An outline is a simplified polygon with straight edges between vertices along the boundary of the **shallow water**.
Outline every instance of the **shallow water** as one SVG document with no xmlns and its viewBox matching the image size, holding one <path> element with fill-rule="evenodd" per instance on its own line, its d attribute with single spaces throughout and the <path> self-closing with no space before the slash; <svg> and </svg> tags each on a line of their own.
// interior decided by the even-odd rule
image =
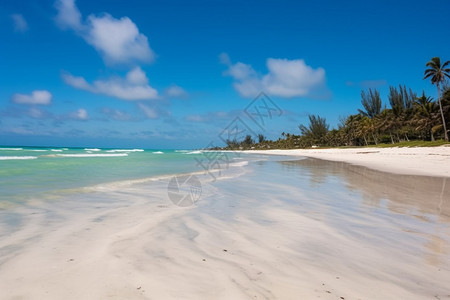
<svg viewBox="0 0 450 300">
<path fill-rule="evenodd" d="M 252 172 L 239 180 L 216 183 L 220 191 L 228 191 L 228 199 L 235 199 L 233 205 L 246 212 L 248 218 L 274 234 L 290 238 L 291 250 L 319 269 L 327 270 L 341 277 L 349 269 L 363 278 L 367 276 L 369 280 L 365 284 L 374 289 L 371 293 L 362 291 L 358 296 L 362 299 L 397 299 L 407 297 L 411 299 L 422 299 L 450 297 L 447 281 L 450 276 L 450 180 L 445 178 L 391 174 L 349 164 L 308 158 L 299 160 L 278 158 L 277 160 L 259 161 Z M 316 227 L 296 228 L 291 222 L 285 232 L 279 232 L 278 224 L 283 223 L 283 218 L 271 212 L 278 210 L 297 214 L 299 227 L 303 226 L 300 216 L 319 222 Z M 391 295 L 387 285 L 395 285 Z M 376 289 L 384 286 L 387 291 L 381 292 Z M 223 218 L 227 215 L 222 212 L 219 217 Z M 402 290 L 409 291 L 403 295 Z M 295 217 L 289 221 L 295 222 Z"/>
<path fill-rule="evenodd" d="M 167 195 L 168 177 L 127 185 L 120 185 L 60 195 L 55 199 L 34 205 L 18 206 L 4 211 L 0 216 L 3 226 L 0 231 L 0 290 L 6 291 L 7 299 L 37 294 L 50 299 L 108 298 L 145 299 L 151 297 L 170 299 L 260 299 L 309 299 L 313 298 L 332 299 L 445 299 L 449 297 L 448 282 L 450 275 L 450 186 L 448 179 L 418 176 L 395 175 L 343 163 L 318 160 L 267 156 L 244 155 L 238 161 L 250 162 L 222 172 L 215 181 L 207 175 L 198 175 L 202 185 L 202 196 L 194 206 L 181 208 L 174 205 Z M 21 272 L 28 263 L 36 267 L 28 273 Z"/>
<path fill-rule="evenodd" d="M 0 147 L 0 208 L 19 203 L 23 204 L 37 199 L 41 201 L 46 198 L 51 199 L 67 193 L 71 190 L 106 183 L 133 180 L 165 175 L 201 171 L 205 170 L 197 162 L 205 158 L 203 151 L 181 150 L 108 149 L 88 148 L 44 148 L 30 147 L 14 148 Z"/>
</svg>

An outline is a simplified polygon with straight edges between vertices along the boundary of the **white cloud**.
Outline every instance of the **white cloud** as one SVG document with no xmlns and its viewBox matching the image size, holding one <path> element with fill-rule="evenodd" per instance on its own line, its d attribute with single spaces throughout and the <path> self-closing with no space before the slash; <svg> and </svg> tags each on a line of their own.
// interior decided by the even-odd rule
<svg viewBox="0 0 450 300">
<path fill-rule="evenodd" d="M 125 78 L 113 77 L 103 80 L 96 80 L 91 84 L 86 81 L 83 77 L 79 77 L 66 73 L 62 75 L 63 80 L 68 84 L 76 88 L 100 94 L 104 94 L 110 96 L 125 100 L 149 100 L 158 98 L 158 92 L 148 84 L 148 79 L 140 67 L 136 67 L 127 73 Z"/>
<path fill-rule="evenodd" d="M 31 108 L 30 108 L 28 112 L 28 116 L 32 117 L 33 118 L 38 118 L 36 119 L 42 118 L 46 115 L 45 112 L 37 108 L 33 107 Z"/>
<path fill-rule="evenodd" d="M 74 0 L 57 0 L 55 4 L 58 12 L 56 19 L 57 24 L 62 28 L 68 28 L 73 30 L 85 40 L 89 44 L 93 46 L 102 56 L 105 61 L 110 64 L 125 64 L 138 61 L 141 62 L 151 62 L 154 58 L 154 54 L 148 43 L 147 37 L 141 33 L 136 25 L 128 17 L 124 17 L 117 19 L 106 13 L 100 16 L 91 15 L 87 17 L 86 21 L 83 21 L 81 14 L 77 8 Z"/>
<path fill-rule="evenodd" d="M 13 21 L 14 27 L 14 31 L 19 32 L 26 32 L 28 29 L 28 25 L 23 15 L 19 14 L 12 14 L 11 17 Z"/>
<path fill-rule="evenodd" d="M 221 63 L 227 65 L 231 65 L 231 60 L 228 54 L 226 53 L 222 53 L 219 55 L 219 59 Z"/>
<path fill-rule="evenodd" d="M 44 105 L 48 105 L 50 104 L 52 99 L 52 95 L 49 91 L 43 90 L 34 90 L 30 95 L 28 94 L 21 94 L 17 93 L 13 95 L 11 99 L 13 103 L 22 104 L 29 104 Z"/>
<path fill-rule="evenodd" d="M 55 6 L 58 12 L 58 13 L 55 19 L 57 24 L 62 28 L 65 29 L 81 30 L 83 26 L 81 20 L 81 14 L 75 4 L 75 0 L 60 0 L 55 2 Z"/>
<path fill-rule="evenodd" d="M 144 104 L 140 103 L 138 103 L 138 106 L 140 110 L 144 113 L 147 118 L 152 119 L 157 119 L 159 116 L 158 112 L 154 109 Z"/>
<path fill-rule="evenodd" d="M 250 78 L 254 78 L 258 75 L 257 74 L 250 65 L 247 65 L 240 62 L 237 63 L 233 65 L 229 65 L 229 69 L 225 72 L 225 74 L 230 76 L 237 80 L 243 80 L 241 81 L 252 79 Z"/>
<path fill-rule="evenodd" d="M 250 65 L 239 62 L 233 65 L 226 54 L 221 54 L 221 61 L 228 65 L 228 70 L 223 73 L 231 77 L 236 81 L 232 84 L 242 97 L 255 97 L 259 92 L 263 91 L 271 95 L 288 98 L 310 96 L 315 93 L 320 89 L 325 90 L 325 70 L 321 68 L 314 69 L 306 64 L 302 59 L 293 60 L 268 58 L 266 62 L 268 73 L 264 75 L 260 75 Z"/>
<path fill-rule="evenodd" d="M 132 118 L 132 117 L 129 113 L 116 109 L 108 108 L 104 108 L 100 111 L 104 114 L 110 118 L 115 120 L 126 121 L 131 120 Z"/>
<path fill-rule="evenodd" d="M 188 96 L 188 94 L 182 87 L 175 85 L 173 85 L 171 86 L 165 90 L 165 94 L 169 97 L 174 98 L 184 98 Z"/>
<path fill-rule="evenodd" d="M 62 76 L 64 82 L 70 85 L 75 88 L 89 91 L 94 92 L 94 88 L 82 77 L 76 76 L 74 76 L 68 73 L 63 73 Z"/>
<path fill-rule="evenodd" d="M 112 63 L 126 63 L 135 60 L 146 62 L 153 61 L 154 55 L 149 46 L 147 37 L 140 33 L 136 25 L 127 17 L 123 17 L 120 19 L 116 19 L 106 13 L 103 17 L 88 16 L 88 24 L 89 32 L 85 38 L 87 42 L 96 48 L 103 56 L 106 61 Z"/>
<path fill-rule="evenodd" d="M 148 79 L 145 74 L 140 67 L 136 67 L 128 72 L 126 76 L 126 80 L 131 84 L 136 85 L 147 85 L 148 83 Z"/>
<path fill-rule="evenodd" d="M 88 114 L 86 110 L 82 108 L 79 109 L 71 113 L 70 116 L 71 119 L 80 120 L 87 120 L 88 118 Z"/>
</svg>

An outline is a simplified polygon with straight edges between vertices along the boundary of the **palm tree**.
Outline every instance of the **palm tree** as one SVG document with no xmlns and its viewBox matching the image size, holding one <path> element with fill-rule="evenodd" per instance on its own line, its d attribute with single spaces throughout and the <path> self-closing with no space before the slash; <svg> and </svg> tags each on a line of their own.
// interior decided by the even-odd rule
<svg viewBox="0 0 450 300">
<path fill-rule="evenodd" d="M 358 123 L 357 128 L 357 134 L 358 136 L 362 136 L 364 141 L 366 147 L 368 144 L 368 140 L 366 136 L 369 134 L 370 128 L 370 121 L 371 119 L 367 116 L 361 116 L 361 118 Z"/>
<path fill-rule="evenodd" d="M 424 92 L 421 97 L 415 99 L 414 104 L 416 113 L 411 121 L 416 126 L 416 130 L 424 130 L 428 134 L 430 134 L 431 141 L 434 141 L 434 132 L 438 126 L 435 126 L 439 120 L 437 117 L 439 113 L 438 112 L 437 103 L 433 102 L 431 97 L 426 97 Z"/>
<path fill-rule="evenodd" d="M 424 79 L 431 77 L 431 83 L 436 84 L 438 92 L 438 99 L 443 125 L 445 141 L 449 141 L 448 136 L 445 119 L 442 106 L 440 94 L 440 83 L 445 82 L 445 77 L 450 78 L 450 68 L 446 68 L 450 63 L 450 61 L 446 61 L 442 66 L 439 57 L 434 57 L 425 65 L 430 68 L 425 70 L 424 75 Z"/>
<path fill-rule="evenodd" d="M 258 142 L 260 143 L 264 143 L 262 142 L 266 141 L 266 137 L 262 134 L 258 134 Z"/>
<path fill-rule="evenodd" d="M 367 93 L 365 91 L 361 91 L 361 103 L 363 106 L 365 110 L 364 111 L 359 109 L 358 110 L 361 115 L 366 116 L 370 118 L 372 118 L 379 114 L 381 112 L 382 104 L 382 103 L 379 91 L 375 89 L 374 90 L 370 89 L 369 89 Z"/>
<path fill-rule="evenodd" d="M 307 126 L 301 124 L 298 126 L 301 132 L 302 136 L 308 137 L 316 143 L 321 144 L 324 142 L 324 139 L 329 130 L 329 124 L 327 124 L 326 119 L 321 117 L 318 115 L 310 115 L 308 116 L 310 124 Z"/>
<path fill-rule="evenodd" d="M 345 125 L 344 129 L 346 133 L 346 135 L 348 139 L 348 145 L 355 145 L 356 140 L 357 136 L 357 131 L 358 123 L 361 117 L 360 113 L 355 115 L 350 115 L 345 121 Z"/>
<path fill-rule="evenodd" d="M 388 109 L 385 109 L 378 115 L 376 120 L 378 129 L 383 132 L 389 133 L 390 139 L 391 139 L 391 143 L 394 144 L 395 142 L 393 136 L 392 131 L 395 130 L 396 121 L 395 116 L 392 110 Z"/>
</svg>

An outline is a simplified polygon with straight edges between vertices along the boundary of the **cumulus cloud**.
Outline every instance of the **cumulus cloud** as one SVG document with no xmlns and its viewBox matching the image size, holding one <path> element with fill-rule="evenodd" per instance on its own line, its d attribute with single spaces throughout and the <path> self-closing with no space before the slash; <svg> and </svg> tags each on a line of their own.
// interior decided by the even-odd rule
<svg viewBox="0 0 450 300">
<path fill-rule="evenodd" d="M 62 29 L 72 29 L 88 43 L 96 49 L 102 56 L 105 62 L 112 64 L 125 64 L 133 62 L 151 62 L 154 58 L 154 54 L 148 43 L 148 38 L 140 32 L 135 23 L 127 17 L 117 19 L 106 13 L 102 14 L 101 16 L 89 15 L 84 22 L 82 16 L 76 5 L 74 0 L 58 0 L 54 3 L 58 13 L 56 17 L 56 22 Z"/>
<path fill-rule="evenodd" d="M 68 84 L 79 89 L 89 91 L 94 93 L 103 94 L 125 100 L 149 100 L 158 98 L 158 91 L 149 85 L 147 76 L 140 67 L 136 67 L 128 72 L 124 78 L 118 77 L 112 77 L 108 79 L 94 81 L 92 84 L 87 82 L 83 77 L 75 76 L 68 73 L 63 73 L 62 76 L 63 80 Z"/>
<path fill-rule="evenodd" d="M 272 95 L 286 98 L 310 96 L 325 89 L 325 70 L 322 68 L 315 69 L 307 65 L 304 60 L 300 59 L 293 60 L 283 59 L 268 58 L 266 62 L 268 73 L 263 75 L 256 72 L 250 65 L 239 62 L 232 64 L 227 54 L 221 54 L 220 61 L 228 66 L 228 70 L 224 71 L 224 75 L 231 76 L 234 80 L 233 86 L 242 97 L 247 97 L 252 98 L 262 91 Z"/>
<path fill-rule="evenodd" d="M 181 87 L 177 85 L 172 85 L 165 90 L 165 95 L 171 98 L 184 98 L 188 96 L 188 93 Z"/>
<path fill-rule="evenodd" d="M 82 23 L 81 14 L 77 7 L 76 8 L 75 0 L 60 0 L 55 2 L 55 8 L 57 9 L 58 13 L 55 19 L 56 23 L 63 29 L 81 30 L 83 27 Z"/>
<path fill-rule="evenodd" d="M 69 114 L 69 116 L 71 119 L 78 120 L 87 120 L 88 118 L 88 114 L 86 110 L 86 109 L 81 108 Z"/>
<path fill-rule="evenodd" d="M 22 104 L 27 104 L 44 105 L 48 105 L 51 103 L 52 99 L 52 95 L 49 91 L 45 90 L 35 90 L 30 94 L 23 94 L 17 93 L 13 95 L 11 99 L 13 103 Z"/>
<path fill-rule="evenodd" d="M 28 25 L 23 15 L 19 14 L 12 14 L 11 17 L 12 18 L 14 27 L 14 31 L 19 32 L 26 32 L 28 29 Z"/>
<path fill-rule="evenodd" d="M 116 19 L 106 13 L 103 17 L 96 17 L 91 15 L 88 19 L 89 32 L 86 37 L 86 41 L 104 56 L 105 61 L 112 63 L 126 63 L 131 60 L 136 60 L 146 62 L 153 60 L 154 55 L 149 46 L 147 37 L 140 33 L 136 25 L 127 17 L 123 17 L 120 19 Z"/>
</svg>

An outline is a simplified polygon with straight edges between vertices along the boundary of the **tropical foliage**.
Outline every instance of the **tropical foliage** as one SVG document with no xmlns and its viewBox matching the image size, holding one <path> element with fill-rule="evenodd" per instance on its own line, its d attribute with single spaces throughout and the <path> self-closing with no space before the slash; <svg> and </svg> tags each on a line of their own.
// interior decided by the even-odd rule
<svg viewBox="0 0 450 300">
<path fill-rule="evenodd" d="M 449 60 L 441 64 L 439 57 L 434 57 L 426 64 L 425 79 L 431 78 L 431 83 L 436 85 L 438 90 L 438 98 L 435 100 L 423 92 L 420 97 L 410 88 L 401 85 L 397 87 L 390 86 L 386 102 L 390 107 L 384 106 L 380 93 L 377 89 L 370 89 L 366 91 L 361 91 L 361 109 L 358 109 L 358 113 L 342 118 L 336 128 L 330 130 L 326 119 L 318 115 L 308 115 L 309 123 L 298 125 L 299 132 L 289 133 L 283 132 L 280 138 L 274 141 L 268 140 L 261 134 L 257 137 L 258 143 L 255 143 L 251 136 L 247 136 L 241 141 L 227 141 L 227 149 L 254 149 L 289 148 L 329 147 L 352 146 L 365 146 L 383 144 L 394 144 L 412 141 L 429 141 L 433 142 L 437 139 L 444 139 L 448 142 L 448 135 L 447 128 L 450 128 L 450 86 L 445 84 L 450 75 Z"/>
<path fill-rule="evenodd" d="M 448 135 L 444 110 L 441 100 L 440 93 L 440 84 L 445 82 L 446 77 L 450 79 L 450 61 L 446 61 L 441 66 L 440 57 L 434 57 L 425 65 L 429 68 L 425 70 L 424 79 L 430 78 L 432 84 L 436 84 L 438 95 L 438 102 L 440 107 L 440 111 L 444 133 L 445 139 L 447 141 L 449 140 Z"/>
</svg>

